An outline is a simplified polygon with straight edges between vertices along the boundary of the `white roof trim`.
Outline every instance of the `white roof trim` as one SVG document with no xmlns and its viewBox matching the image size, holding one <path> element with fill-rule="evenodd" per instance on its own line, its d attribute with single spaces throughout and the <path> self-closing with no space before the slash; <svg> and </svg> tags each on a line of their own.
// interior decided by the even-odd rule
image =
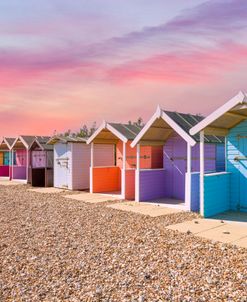
<svg viewBox="0 0 247 302">
<path fill-rule="evenodd" d="M 102 130 L 106 129 L 113 133 L 117 138 L 126 143 L 128 140 L 127 138 L 118 131 L 115 128 L 105 121 L 103 121 L 103 122 L 100 126 L 92 135 L 92 136 L 88 138 L 87 143 L 88 144 L 92 143 L 93 141 L 99 134 Z"/>
<path fill-rule="evenodd" d="M 18 140 L 20 140 L 28 151 L 28 146 L 24 139 L 20 136 L 18 136 L 15 140 L 11 148 L 12 149 L 14 149 L 14 147 Z"/>
<path fill-rule="evenodd" d="M 194 146 L 196 143 L 196 141 L 187 133 L 172 119 L 164 112 L 162 112 L 162 117 L 177 133 L 188 143 L 192 146 Z"/>
<path fill-rule="evenodd" d="M 87 143 L 88 144 L 90 144 L 103 129 L 106 129 L 106 123 L 104 120 L 103 122 L 93 134 L 88 138 Z"/>
<path fill-rule="evenodd" d="M 145 134 L 155 121 L 156 119 L 161 118 L 175 131 L 188 143 L 192 146 L 196 145 L 196 141 L 188 134 L 175 122 L 163 111 L 161 110 L 160 106 L 158 106 L 155 113 L 154 114 L 147 123 L 144 127 L 136 137 L 131 144 L 131 146 L 132 148 L 136 146 Z"/>
<path fill-rule="evenodd" d="M 30 150 L 35 142 L 36 142 L 39 147 L 43 150 L 44 150 L 44 148 L 39 142 L 37 139 L 35 139 L 30 146 Z"/>
<path fill-rule="evenodd" d="M 236 96 L 231 99 L 222 106 L 220 107 L 209 115 L 195 126 L 194 127 L 190 129 L 190 134 L 193 135 L 194 135 L 204 129 L 217 119 L 222 116 L 227 112 L 236 106 L 236 105 L 245 103 L 246 101 L 246 94 L 240 91 Z"/>
<path fill-rule="evenodd" d="M 160 107 L 161 106 L 158 106 L 155 113 L 153 115 L 145 125 L 139 133 L 132 142 L 131 145 L 132 148 L 134 148 L 139 142 L 144 135 L 152 125 L 156 119 L 160 118 L 162 115 L 162 111 Z"/>
<path fill-rule="evenodd" d="M 0 143 L 1 146 L 4 142 L 6 144 L 9 149 L 10 151 L 12 146 L 11 147 L 5 137 L 3 137 Z"/>
</svg>

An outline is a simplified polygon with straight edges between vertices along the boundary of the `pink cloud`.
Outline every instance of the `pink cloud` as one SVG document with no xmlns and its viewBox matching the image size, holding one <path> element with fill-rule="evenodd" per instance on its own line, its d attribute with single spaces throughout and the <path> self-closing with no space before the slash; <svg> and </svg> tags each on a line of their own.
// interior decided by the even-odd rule
<svg viewBox="0 0 247 302">
<path fill-rule="evenodd" d="M 179 53 L 163 54 L 142 60 L 138 60 L 123 64 L 109 71 L 109 77 L 112 81 L 123 82 L 137 80 L 147 80 L 168 82 L 176 84 L 183 83 L 195 83 L 205 81 L 214 81 L 216 76 L 222 75 L 223 77 L 225 71 L 229 71 L 234 69 L 241 63 L 246 64 L 247 50 L 247 46 L 243 45 L 236 45 L 234 44 L 230 45 L 227 43 L 218 49 L 214 49 Z"/>
</svg>

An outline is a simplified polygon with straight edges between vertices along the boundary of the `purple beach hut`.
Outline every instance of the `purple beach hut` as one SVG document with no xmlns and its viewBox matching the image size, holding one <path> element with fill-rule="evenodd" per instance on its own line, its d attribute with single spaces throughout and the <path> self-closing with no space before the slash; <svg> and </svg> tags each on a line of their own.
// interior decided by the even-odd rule
<svg viewBox="0 0 247 302">
<path fill-rule="evenodd" d="M 130 146 L 137 147 L 136 189 L 136 201 L 140 202 L 147 201 L 165 205 L 171 207 L 194 211 L 198 211 L 200 198 L 199 191 L 200 152 L 199 143 L 200 139 L 199 135 L 190 136 L 189 130 L 204 118 L 202 116 L 168 111 L 162 110 L 159 106 L 155 113 L 136 137 Z M 205 137 L 205 171 L 208 173 L 224 170 L 225 165 L 224 140 L 221 136 L 209 135 Z M 140 151 L 143 146 L 163 145 L 163 168 L 159 169 L 140 169 L 139 163 L 140 159 Z"/>
</svg>

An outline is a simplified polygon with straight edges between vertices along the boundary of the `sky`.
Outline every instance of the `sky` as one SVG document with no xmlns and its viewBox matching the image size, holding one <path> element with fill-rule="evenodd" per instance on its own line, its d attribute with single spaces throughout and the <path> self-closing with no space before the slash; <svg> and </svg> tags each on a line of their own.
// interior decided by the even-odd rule
<svg viewBox="0 0 247 302">
<path fill-rule="evenodd" d="M 146 121 L 151 117 L 158 105 L 167 110 L 206 115 L 242 90 L 246 90 L 247 46 L 247 0 L 214 0 L 210 1 L 192 0 L 72 0 L 9 0 L 0 2 L 0 136 L 28 135 L 52 135 L 55 131 L 59 133 L 68 129 L 77 130 L 84 124 L 91 126 L 95 120 L 98 126 L 103 120 L 111 122 L 127 122 L 141 117 Z"/>
</svg>

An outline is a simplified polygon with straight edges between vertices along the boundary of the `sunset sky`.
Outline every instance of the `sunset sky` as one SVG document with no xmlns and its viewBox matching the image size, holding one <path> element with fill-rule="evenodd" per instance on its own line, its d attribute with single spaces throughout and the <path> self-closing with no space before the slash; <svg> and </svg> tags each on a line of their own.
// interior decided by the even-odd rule
<svg viewBox="0 0 247 302">
<path fill-rule="evenodd" d="M 0 135 L 35 134 L 52 134 L 55 129 L 59 132 L 69 129 L 75 130 L 85 123 L 91 125 L 94 120 L 99 125 L 102 120 L 125 122 L 136 119 L 140 116 L 147 120 L 154 112 L 159 103 L 163 109 L 206 114 L 233 96 L 240 90 L 246 90 L 247 82 L 247 0 L 215 0 L 211 1 L 189 0 L 23 0 L 0 1 Z"/>
</svg>

